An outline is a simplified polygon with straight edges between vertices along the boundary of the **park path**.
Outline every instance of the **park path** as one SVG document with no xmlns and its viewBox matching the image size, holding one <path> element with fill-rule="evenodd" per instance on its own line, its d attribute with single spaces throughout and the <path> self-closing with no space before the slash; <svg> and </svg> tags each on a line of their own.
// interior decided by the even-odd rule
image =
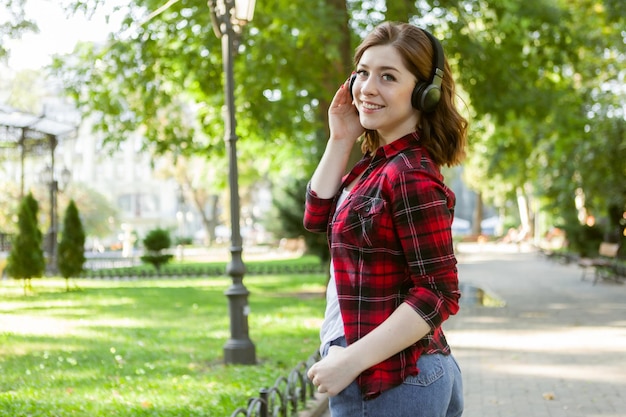
<svg viewBox="0 0 626 417">
<path fill-rule="evenodd" d="M 475 306 L 467 296 L 460 313 L 446 322 L 446 335 L 464 374 L 465 410 L 463 417 L 626 417 L 626 286 L 603 281 L 593 286 L 590 280 L 581 281 L 581 272 L 575 264 L 565 265 L 551 261 L 527 247 L 482 244 L 460 244 L 457 251 L 461 285 L 481 288 L 506 302 L 504 307 Z M 322 404 L 311 415 L 331 417 Z"/>
</svg>

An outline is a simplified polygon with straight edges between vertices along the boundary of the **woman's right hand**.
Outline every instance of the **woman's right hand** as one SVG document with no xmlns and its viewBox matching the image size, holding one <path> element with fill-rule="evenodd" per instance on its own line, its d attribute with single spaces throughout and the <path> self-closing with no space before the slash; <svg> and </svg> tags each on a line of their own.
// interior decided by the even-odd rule
<svg viewBox="0 0 626 417">
<path fill-rule="evenodd" d="M 355 107 L 352 103 L 348 80 L 337 90 L 328 110 L 330 134 L 324 153 L 311 179 L 311 189 L 320 199 L 329 199 L 335 196 L 341 184 L 342 178 L 345 174 L 350 155 L 358 138 L 363 134 L 364 130 L 359 121 L 359 116 Z"/>
<path fill-rule="evenodd" d="M 349 141 L 351 145 L 355 143 L 358 138 L 362 135 L 365 130 L 360 123 L 359 116 L 350 93 L 350 78 L 341 86 L 335 94 L 329 108 L 328 114 L 329 116 L 330 140 L 344 140 Z"/>
<path fill-rule="evenodd" d="M 345 389 L 350 383 L 356 379 L 362 371 L 354 365 L 352 360 L 344 347 L 336 346 L 331 346 L 326 357 L 313 365 L 308 370 L 307 375 L 316 387 L 320 393 L 325 393 L 331 396 L 335 396 Z"/>
</svg>

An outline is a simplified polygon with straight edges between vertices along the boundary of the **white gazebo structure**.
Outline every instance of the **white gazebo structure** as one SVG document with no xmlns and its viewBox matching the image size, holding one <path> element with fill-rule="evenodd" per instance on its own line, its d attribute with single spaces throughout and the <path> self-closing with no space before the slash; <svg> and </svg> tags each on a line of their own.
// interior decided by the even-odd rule
<svg viewBox="0 0 626 417">
<path fill-rule="evenodd" d="M 58 143 L 65 138 L 76 134 L 78 126 L 53 120 L 43 115 L 33 115 L 5 105 L 0 105 L 0 150 L 5 151 L 15 149 L 19 152 L 20 198 L 24 196 L 24 182 L 26 171 L 25 161 L 28 155 L 41 156 L 45 158 L 46 152 L 49 152 L 49 161 L 39 174 L 45 177 L 37 179 L 48 185 L 50 196 L 50 227 L 46 241 L 46 252 L 48 253 L 50 269 L 56 272 L 56 257 L 58 228 L 57 195 L 59 188 L 59 181 L 65 184 L 69 181 L 71 173 L 65 168 L 58 178 L 55 168 L 55 151 Z"/>
</svg>

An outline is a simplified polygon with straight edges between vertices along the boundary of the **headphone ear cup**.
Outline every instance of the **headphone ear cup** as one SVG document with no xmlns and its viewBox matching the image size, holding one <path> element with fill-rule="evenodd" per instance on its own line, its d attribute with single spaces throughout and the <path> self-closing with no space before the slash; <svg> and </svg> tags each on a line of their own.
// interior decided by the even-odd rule
<svg viewBox="0 0 626 417">
<path fill-rule="evenodd" d="M 416 84 L 412 93 L 411 100 L 412 106 L 416 109 L 422 111 L 421 100 L 422 93 L 428 85 L 427 83 L 420 82 Z"/>
<path fill-rule="evenodd" d="M 412 94 L 412 106 L 417 109 L 426 113 L 433 111 L 440 100 L 441 96 L 441 91 L 439 85 L 420 82 L 416 85 Z"/>
<path fill-rule="evenodd" d="M 357 76 L 356 74 L 352 74 L 350 80 L 349 85 L 349 89 L 351 96 L 352 99 L 354 99 L 353 90 L 353 86 Z"/>
</svg>

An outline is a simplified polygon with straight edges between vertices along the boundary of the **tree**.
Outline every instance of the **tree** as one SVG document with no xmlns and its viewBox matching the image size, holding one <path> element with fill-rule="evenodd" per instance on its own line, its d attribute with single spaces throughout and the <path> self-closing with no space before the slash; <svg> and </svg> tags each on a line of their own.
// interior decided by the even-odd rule
<svg viewBox="0 0 626 417">
<path fill-rule="evenodd" d="M 305 230 L 303 224 L 303 209 L 305 202 L 305 195 L 304 191 L 308 182 L 307 178 L 292 180 L 285 184 L 283 188 L 274 194 L 273 206 L 275 209 L 274 218 L 270 219 L 266 222 L 269 230 L 275 233 L 279 231 L 273 229 L 276 224 L 280 224 L 280 231 L 286 238 L 297 238 L 303 236 L 309 253 L 313 254 L 319 257 L 320 261 L 323 265 L 328 265 L 330 260 L 330 256 L 326 234 L 312 233 Z"/>
<path fill-rule="evenodd" d="M 171 153 L 177 163 L 185 160 L 179 156 L 203 156 L 210 167 L 225 166 L 222 109 L 223 100 L 221 50 L 220 43 L 211 30 L 199 30 L 212 27 L 206 1 L 192 0 L 178 2 L 140 26 L 132 18 L 136 11 L 155 10 L 163 4 L 155 0 L 134 0 L 129 7 L 129 16 L 122 29 L 123 35 L 113 35 L 107 45 L 80 45 L 70 57 L 56 60 L 55 71 L 86 116 L 92 113 L 98 121 L 95 126 L 111 147 L 125 140 L 129 131 L 141 130 L 145 135 L 145 150 L 161 155 Z M 318 160 L 327 138 L 327 110 L 335 90 L 348 75 L 351 69 L 352 41 L 346 0 L 326 0 L 311 7 L 308 1 L 271 0 L 257 3 L 254 21 L 243 28 L 235 64 L 235 89 L 238 122 L 237 133 L 243 139 L 238 143 L 241 191 L 249 190 L 259 178 L 273 182 L 313 169 L 312 161 Z M 212 190 L 187 185 L 197 173 L 177 174 L 187 199 L 200 207 L 207 197 L 218 195 L 226 185 L 226 168 L 215 172 Z M 96 0 L 89 2 L 75 2 L 74 9 L 86 11 L 98 7 L 100 2 Z M 208 229 L 217 219 L 202 219 Z M 302 49 L 307 49 L 306 59 L 302 59 Z"/>
<path fill-rule="evenodd" d="M 215 228 L 219 225 L 218 213 L 219 193 L 225 188 L 225 179 L 222 173 L 227 171 L 226 161 L 221 158 L 211 158 L 211 162 L 205 155 L 188 156 L 178 155 L 177 157 L 169 153 L 163 159 L 164 163 L 156 167 L 157 175 L 162 178 L 174 178 L 179 185 L 179 205 L 184 207 L 187 203 L 191 203 L 200 217 L 204 231 L 204 244 L 209 247 L 215 239 Z"/>
<path fill-rule="evenodd" d="M 150 231 L 142 241 L 147 253 L 141 256 L 141 260 L 154 266 L 159 272 L 161 267 L 172 259 L 173 255 L 171 254 L 164 253 L 164 250 L 168 249 L 171 245 L 171 240 L 169 232 L 168 230 L 158 228 Z"/>
<path fill-rule="evenodd" d="M 82 273 L 85 260 L 84 248 L 85 244 L 85 234 L 78 210 L 73 200 L 71 200 L 67 208 L 65 213 L 61 240 L 58 246 L 58 255 L 57 259 L 59 271 L 66 281 L 66 290 L 69 291 L 69 278 L 78 276 Z"/>
<path fill-rule="evenodd" d="M 21 202 L 19 184 L 15 182 L 2 182 L 3 191 L 0 195 L 0 206 L 3 210 L 0 210 L 0 230 L 3 232 L 12 234 L 17 232 L 17 215 Z M 9 178 L 9 175 L 4 172 L 1 172 L 4 178 Z"/>
<path fill-rule="evenodd" d="M 41 277 L 45 270 L 45 260 L 42 245 L 42 234 L 38 227 L 37 221 L 38 211 L 38 204 L 30 192 L 21 202 L 18 215 L 18 233 L 13 242 L 12 248 L 7 260 L 7 274 L 15 279 L 22 279 L 24 284 L 24 293 L 31 286 L 30 282 L 31 278 Z"/>
<path fill-rule="evenodd" d="M 26 18 L 24 11 L 24 7 L 26 0 L 9 0 L 0 4 L 0 16 L 2 17 L 0 20 L 0 60 L 6 58 L 9 52 L 6 48 L 7 40 L 19 38 L 23 34 L 30 31 L 37 31 L 37 26 Z"/>
<path fill-rule="evenodd" d="M 251 186 L 254 176 L 277 182 L 284 178 L 310 175 L 327 139 L 327 108 L 333 93 L 350 71 L 352 50 L 362 35 L 383 19 L 406 20 L 431 30 L 442 42 L 448 59 L 467 98 L 472 125 L 487 125 L 486 135 L 473 135 L 475 157 L 468 161 L 466 173 L 485 180 L 469 183 L 490 202 L 506 208 L 510 201 L 540 201 L 568 212 L 574 210 L 573 198 L 577 190 L 582 188 L 592 209 L 603 216 L 609 206 L 623 207 L 626 198 L 620 185 L 624 165 L 619 158 L 604 159 L 623 148 L 623 91 L 618 86 L 623 83 L 626 54 L 623 39 L 624 18 L 621 1 L 611 0 L 493 0 L 451 0 L 399 1 L 327 0 L 316 2 L 314 8 L 308 0 L 270 0 L 258 3 L 254 21 L 243 28 L 235 64 L 235 92 L 237 108 L 240 161 L 242 186 Z M 84 111 L 99 116 L 96 126 L 113 145 L 125 139 L 127 131 L 144 130 L 147 150 L 157 153 L 201 154 L 212 160 L 224 157 L 220 44 L 210 29 L 209 11 L 204 0 L 179 0 L 162 13 L 139 25 L 132 16 L 145 14 L 162 6 L 159 0 L 133 0 L 122 31 L 103 46 L 81 45 L 71 57 L 56 62 L 57 72 Z M 74 9 L 91 10 L 103 0 L 75 1 Z"/>
<path fill-rule="evenodd" d="M 46 110 L 41 107 L 47 93 L 49 94 L 43 75 L 41 71 L 25 69 L 18 71 L 12 76 L 7 78 L 0 83 L 3 95 L 6 94 L 6 104 L 26 112 L 34 114 L 40 114 Z"/>
<path fill-rule="evenodd" d="M 119 215 L 117 209 L 108 198 L 95 189 L 88 187 L 85 183 L 75 182 L 59 197 L 61 202 L 65 201 L 66 196 L 70 196 L 80 213 L 81 220 L 86 234 L 91 237 L 106 237 L 116 230 Z"/>
<path fill-rule="evenodd" d="M 106 142 L 113 146 L 125 140 L 128 132 L 140 129 L 145 133 L 145 149 L 158 154 L 200 154 L 210 157 L 224 156 L 222 107 L 223 99 L 221 55 L 220 43 L 211 30 L 210 14 L 206 1 L 196 0 L 180 1 L 139 27 L 132 16 L 144 10 L 157 10 L 163 3 L 156 0 L 134 0 L 129 7 L 129 16 L 121 30 L 125 34 L 114 36 L 106 46 L 80 45 L 71 57 L 56 60 L 56 72 L 83 112 L 97 116 L 96 130 L 103 132 Z M 272 160 L 286 153 L 296 167 L 309 159 L 312 141 L 326 140 L 326 116 L 328 105 L 337 87 L 349 75 L 351 50 L 346 1 L 328 0 L 313 8 L 308 1 L 271 0 L 257 3 L 254 21 L 244 27 L 235 64 L 235 90 L 238 120 L 237 133 L 244 139 L 239 147 L 244 156 L 246 145 L 256 142 L 268 144 L 253 158 Z M 96 8 L 99 2 L 77 2 L 77 8 Z M 307 60 L 300 57 L 303 49 L 307 49 Z M 242 167 L 255 165 L 242 163 Z"/>
<path fill-rule="evenodd" d="M 460 67 L 456 72 L 459 82 L 470 98 L 468 102 L 477 115 L 472 118 L 472 125 L 482 124 L 489 127 L 486 135 L 473 135 L 472 156 L 465 172 L 484 181 L 469 181 L 469 185 L 482 192 L 492 202 L 514 201 L 521 195 L 520 201 L 541 201 L 544 207 L 552 207 L 557 218 L 572 217 L 577 190 L 583 190 L 597 213 L 604 215 L 612 202 L 624 207 L 626 200 L 622 186 L 624 163 L 611 157 L 625 141 L 619 137 L 617 125 L 623 124 L 623 107 L 626 100 L 622 89 L 614 87 L 625 77 L 626 48 L 623 39 L 624 16 L 615 0 L 580 0 L 567 2 L 536 0 L 521 2 L 509 0 L 459 2 L 450 0 L 432 4 L 431 13 L 421 13 L 425 21 L 432 19 L 433 14 L 440 16 L 435 27 L 444 41 L 449 60 Z"/>
</svg>

